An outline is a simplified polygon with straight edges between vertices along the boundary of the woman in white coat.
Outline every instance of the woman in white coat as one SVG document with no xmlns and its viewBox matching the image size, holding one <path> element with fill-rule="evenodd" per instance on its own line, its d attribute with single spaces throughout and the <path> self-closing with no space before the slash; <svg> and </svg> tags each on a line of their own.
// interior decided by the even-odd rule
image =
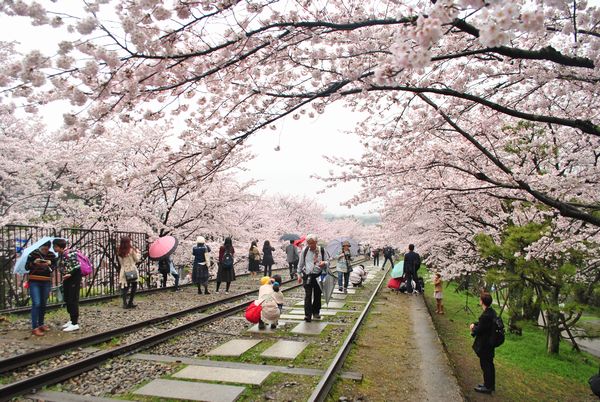
<svg viewBox="0 0 600 402">
<path fill-rule="evenodd" d="M 131 239 L 127 237 L 121 238 L 117 254 L 117 258 L 120 266 L 120 272 L 119 279 L 124 309 L 135 308 L 136 306 L 133 301 L 137 288 L 139 273 L 137 268 L 137 264 L 140 260 L 141 256 L 139 250 L 132 246 Z M 130 289 L 129 300 L 127 303 L 127 294 Z"/>
</svg>

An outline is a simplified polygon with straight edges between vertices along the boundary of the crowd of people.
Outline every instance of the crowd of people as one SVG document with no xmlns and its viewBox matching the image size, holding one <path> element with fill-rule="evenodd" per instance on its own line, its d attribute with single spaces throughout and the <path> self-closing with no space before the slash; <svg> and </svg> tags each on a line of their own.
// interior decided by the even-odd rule
<svg viewBox="0 0 600 402">
<path fill-rule="evenodd" d="M 82 276 L 81 264 L 76 250 L 68 250 L 66 239 L 57 238 L 43 244 L 28 255 L 25 266 L 32 305 L 31 312 L 32 335 L 42 336 L 51 329 L 45 322 L 46 305 L 52 286 L 52 273 L 57 269 L 61 274 L 62 282 L 61 286 L 69 319 L 62 327 L 63 332 L 79 331 L 79 299 Z M 337 286 L 340 292 L 347 293 L 350 284 L 355 287 L 361 286 L 368 275 L 363 264 L 354 264 L 350 241 L 343 241 L 338 254 L 331 256 L 324 247 L 320 246 L 316 234 L 308 234 L 305 238 L 306 246 L 300 249 L 292 239 L 284 248 L 290 279 L 296 278 L 304 290 L 304 321 L 309 322 L 320 317 L 323 275 L 331 275 L 329 262 L 336 261 Z M 268 326 L 276 330 L 285 299 L 281 290 L 283 279 L 280 274 L 272 275 L 274 247 L 266 239 L 260 252 L 257 241 L 251 241 L 248 256 L 248 270 L 254 278 L 262 265 L 265 273 L 260 282 L 257 303 L 262 306 L 258 327 L 262 331 Z M 480 304 L 483 311 L 477 322 L 470 324 L 470 333 L 474 338 L 473 349 L 479 358 L 484 382 L 475 387 L 475 391 L 489 394 L 495 391 L 494 345 L 492 341 L 497 314 L 492 307 L 492 296 L 485 292 L 480 295 Z M 134 300 L 140 275 L 137 267 L 143 256 L 128 237 L 122 237 L 117 250 L 117 256 L 123 309 L 135 308 Z M 197 285 L 198 294 L 208 294 L 209 268 L 214 265 L 210 247 L 203 236 L 198 236 L 193 251 L 192 282 Z M 219 250 L 217 262 L 216 293 L 225 282 L 225 294 L 229 294 L 231 282 L 235 281 L 234 259 L 235 251 L 231 238 L 226 238 Z M 410 243 L 403 259 L 404 274 L 399 282 L 406 286 L 406 293 L 422 293 L 423 285 L 418 274 L 422 259 L 415 250 L 415 246 Z M 394 266 L 393 258 L 397 252 L 390 245 L 380 248 L 362 247 L 359 253 L 373 258 L 373 266 L 379 266 L 379 255 L 383 254 L 382 270 L 388 261 Z M 161 286 L 165 287 L 169 273 L 175 280 L 174 291 L 178 291 L 179 275 L 169 254 L 168 255 L 158 260 L 158 271 L 162 276 Z M 433 277 L 434 295 L 437 314 L 444 314 L 443 297 L 443 283 L 440 273 L 435 273 Z"/>
</svg>

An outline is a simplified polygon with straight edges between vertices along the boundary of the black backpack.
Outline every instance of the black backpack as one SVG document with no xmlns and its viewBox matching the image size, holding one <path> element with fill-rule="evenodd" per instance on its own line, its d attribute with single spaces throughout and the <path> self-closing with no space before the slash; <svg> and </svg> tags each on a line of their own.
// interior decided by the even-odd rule
<svg viewBox="0 0 600 402">
<path fill-rule="evenodd" d="M 234 265 L 234 261 L 233 256 L 228 250 L 225 250 L 223 257 L 222 264 L 223 268 L 228 269 L 232 269 Z"/>
<path fill-rule="evenodd" d="M 593 393 L 600 398 L 600 368 L 598 374 L 594 375 L 593 376 L 589 378 L 588 382 Z"/>
<path fill-rule="evenodd" d="M 503 344 L 505 340 L 505 327 L 502 319 L 500 316 L 496 316 L 493 323 L 493 332 L 492 341 L 493 347 L 497 348 Z"/>
</svg>

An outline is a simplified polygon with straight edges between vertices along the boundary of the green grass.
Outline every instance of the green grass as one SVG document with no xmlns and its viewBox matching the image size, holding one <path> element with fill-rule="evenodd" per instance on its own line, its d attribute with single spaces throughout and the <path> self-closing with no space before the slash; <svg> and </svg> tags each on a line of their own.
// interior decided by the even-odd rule
<svg viewBox="0 0 600 402">
<path fill-rule="evenodd" d="M 496 362 L 498 396 L 503 400 L 520 400 L 524 398 L 532 400 L 588 400 L 590 393 L 587 383 L 588 378 L 599 371 L 600 359 L 584 352 L 578 353 L 572 349 L 570 343 L 561 340 L 559 356 L 546 354 L 546 336 L 544 331 L 530 323 L 523 322 L 523 336 L 508 334 L 505 343 L 496 350 Z M 435 325 L 455 367 L 459 380 L 469 399 L 469 391 L 481 376 L 477 359 L 470 348 L 472 341 L 468 328 L 469 323 L 476 321 L 481 312 L 477 297 L 469 296 L 468 305 L 474 313 L 465 312 L 466 294 L 455 292 L 456 285 L 451 283 L 444 291 L 445 315 L 433 315 Z M 431 311 L 435 311 L 435 301 L 432 296 L 433 291 L 431 283 L 426 283 L 426 299 Z"/>
</svg>

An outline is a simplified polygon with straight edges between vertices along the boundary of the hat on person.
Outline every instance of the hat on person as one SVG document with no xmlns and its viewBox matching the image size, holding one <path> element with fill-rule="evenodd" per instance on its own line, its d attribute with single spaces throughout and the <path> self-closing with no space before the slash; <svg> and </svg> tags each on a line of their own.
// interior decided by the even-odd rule
<svg viewBox="0 0 600 402">
<path fill-rule="evenodd" d="M 206 242 L 204 237 L 202 236 L 198 236 L 196 240 L 196 242 L 200 244 L 204 244 Z"/>
<path fill-rule="evenodd" d="M 351 247 L 351 245 L 349 241 L 343 241 L 342 244 L 342 246 L 346 246 Z"/>
<path fill-rule="evenodd" d="M 317 240 L 317 236 L 318 235 L 310 233 L 312 234 L 307 234 L 305 238 L 305 239 L 307 242 L 311 240 L 317 241 L 318 239 Z"/>
<path fill-rule="evenodd" d="M 269 284 L 271 282 L 271 278 L 269 276 L 265 276 L 260 279 L 260 284 L 263 285 Z"/>
</svg>

